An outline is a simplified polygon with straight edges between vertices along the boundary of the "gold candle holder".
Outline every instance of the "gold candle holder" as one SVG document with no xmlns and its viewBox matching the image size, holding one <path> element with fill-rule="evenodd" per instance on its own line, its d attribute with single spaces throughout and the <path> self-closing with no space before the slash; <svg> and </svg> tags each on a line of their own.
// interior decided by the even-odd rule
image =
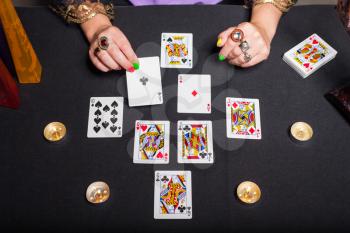
<svg viewBox="0 0 350 233">
<path fill-rule="evenodd" d="M 86 192 L 86 199 L 91 203 L 97 204 L 98 203 L 102 203 L 108 200 L 110 195 L 110 191 L 109 187 L 106 183 L 101 181 L 96 181 L 98 182 L 94 182 L 89 185 Z"/>
<path fill-rule="evenodd" d="M 60 140 L 64 138 L 66 134 L 66 129 L 65 125 L 59 122 L 50 122 L 44 129 L 44 133 L 43 131 L 44 136 L 48 141 L 55 142 Z"/>
<path fill-rule="evenodd" d="M 256 183 L 249 181 L 245 181 L 238 185 L 236 192 L 237 192 L 237 196 L 241 201 L 245 203 L 250 204 L 256 203 L 260 199 L 261 195 L 261 191 L 259 187 Z"/>
<path fill-rule="evenodd" d="M 290 133 L 294 140 L 301 142 L 305 142 L 310 140 L 311 139 L 313 135 L 313 131 L 312 127 L 308 124 L 304 122 L 296 122 L 291 126 Z"/>
</svg>

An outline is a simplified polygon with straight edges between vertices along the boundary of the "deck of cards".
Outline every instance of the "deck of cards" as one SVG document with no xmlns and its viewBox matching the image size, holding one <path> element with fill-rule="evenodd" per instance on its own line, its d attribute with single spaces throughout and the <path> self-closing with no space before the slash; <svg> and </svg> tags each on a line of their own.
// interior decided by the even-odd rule
<svg viewBox="0 0 350 233">
<path fill-rule="evenodd" d="M 313 34 L 297 45 L 284 54 L 283 59 L 289 65 L 300 74 L 303 78 L 307 77 L 334 58 L 338 52 L 335 50 L 321 38 L 317 34 Z"/>
</svg>

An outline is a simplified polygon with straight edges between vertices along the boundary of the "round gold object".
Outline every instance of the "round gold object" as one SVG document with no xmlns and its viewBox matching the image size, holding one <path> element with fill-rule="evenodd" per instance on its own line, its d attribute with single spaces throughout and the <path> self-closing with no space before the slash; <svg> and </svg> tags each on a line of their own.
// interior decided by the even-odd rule
<svg viewBox="0 0 350 233">
<path fill-rule="evenodd" d="M 106 183 L 101 181 L 96 181 L 98 182 L 94 182 L 89 185 L 86 192 L 86 199 L 90 202 L 95 204 L 104 202 L 108 200 L 110 195 L 110 191 L 109 187 Z"/>
<path fill-rule="evenodd" d="M 237 188 L 237 195 L 240 200 L 245 203 L 251 204 L 255 203 L 260 199 L 261 195 L 261 191 L 258 185 L 253 182 L 249 181 L 243 181 Z"/>
<path fill-rule="evenodd" d="M 66 134 L 66 129 L 65 125 L 59 122 L 51 122 L 44 128 L 44 132 L 43 133 L 45 138 L 49 141 L 53 142 L 58 141 L 64 138 Z"/>
<path fill-rule="evenodd" d="M 310 125 L 304 122 L 295 122 L 291 127 L 290 132 L 293 138 L 299 141 L 307 141 L 311 139 L 313 135 L 313 130 Z"/>
</svg>

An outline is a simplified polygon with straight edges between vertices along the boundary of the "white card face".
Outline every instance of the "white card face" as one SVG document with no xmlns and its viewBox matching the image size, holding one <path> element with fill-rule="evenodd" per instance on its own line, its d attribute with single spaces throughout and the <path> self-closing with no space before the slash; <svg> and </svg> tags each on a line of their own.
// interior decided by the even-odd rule
<svg viewBox="0 0 350 233">
<path fill-rule="evenodd" d="M 139 58 L 139 62 L 140 66 L 139 70 L 135 70 L 133 73 L 126 71 L 127 86 L 129 107 L 137 106 L 156 105 L 164 103 L 163 102 L 162 86 L 161 79 L 161 75 L 159 63 L 159 57 L 147 57 L 143 58 Z"/>
<path fill-rule="evenodd" d="M 191 176 L 191 171 L 155 171 L 155 178 L 154 201 L 154 219 L 192 219 L 192 199 Z"/>
<path fill-rule="evenodd" d="M 321 38 L 317 34 L 313 34 L 297 45 L 284 54 L 283 60 L 284 60 L 293 68 L 305 78 L 306 77 L 311 74 L 331 60 L 337 55 L 337 51 L 335 50 Z"/>
<path fill-rule="evenodd" d="M 123 113 L 124 97 L 91 97 L 90 100 L 89 118 L 88 123 L 88 127 L 87 138 L 103 138 L 122 137 L 123 119 Z"/>
<path fill-rule="evenodd" d="M 261 139 L 262 135 L 261 131 L 260 114 L 259 99 L 234 98 L 226 97 L 226 113 L 227 135 L 228 138 L 253 139 Z"/>
<path fill-rule="evenodd" d="M 213 143 L 212 126 L 212 121 L 178 121 L 178 157 L 178 163 L 214 163 Z"/>
<path fill-rule="evenodd" d="M 150 164 L 169 164 L 169 149 L 170 121 L 140 121 L 135 121 L 135 133 L 133 163 Z"/>
<path fill-rule="evenodd" d="M 178 100 L 177 109 L 178 113 L 194 113 L 211 114 L 211 75 L 183 74 L 178 74 Z"/>
<path fill-rule="evenodd" d="M 161 40 L 161 67 L 166 68 L 192 68 L 193 58 L 193 37 L 192 33 L 162 33 Z"/>
</svg>

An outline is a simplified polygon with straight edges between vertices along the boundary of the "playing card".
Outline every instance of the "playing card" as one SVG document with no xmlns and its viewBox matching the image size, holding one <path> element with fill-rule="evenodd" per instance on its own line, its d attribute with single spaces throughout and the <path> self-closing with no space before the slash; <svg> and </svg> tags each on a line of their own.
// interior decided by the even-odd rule
<svg viewBox="0 0 350 233">
<path fill-rule="evenodd" d="M 321 67 L 331 60 L 336 56 L 337 52 L 321 38 L 317 34 L 313 34 L 306 39 L 302 42 L 297 45 L 284 54 L 283 60 L 299 73 L 304 79 Z"/>
<path fill-rule="evenodd" d="M 211 121 L 178 121 L 178 163 L 214 163 L 213 145 L 212 124 Z"/>
<path fill-rule="evenodd" d="M 178 74 L 178 100 L 177 109 L 178 113 L 202 113 L 211 114 L 211 75 L 183 74 Z"/>
<path fill-rule="evenodd" d="M 228 138 L 253 139 L 261 139 L 262 136 L 261 131 L 259 99 L 234 98 L 226 97 L 226 112 L 227 134 Z"/>
<path fill-rule="evenodd" d="M 135 126 L 135 134 L 133 163 L 154 164 L 165 164 L 169 163 L 169 143 L 170 125 L 169 121 L 136 121 Z"/>
<path fill-rule="evenodd" d="M 192 219 L 192 199 L 191 176 L 191 171 L 155 171 L 155 177 L 154 200 L 154 219 Z"/>
<path fill-rule="evenodd" d="M 161 74 L 159 64 L 159 57 L 145 57 L 143 58 L 139 58 L 139 63 L 140 67 L 139 70 L 135 70 L 134 72 L 126 72 L 127 85 L 129 106 L 131 107 L 136 106 L 155 105 L 163 103 L 163 99 L 161 78 Z"/>
<path fill-rule="evenodd" d="M 161 40 L 161 67 L 166 68 L 192 68 L 193 58 L 193 47 L 192 43 L 193 39 L 193 35 L 190 33 L 162 33 Z"/>
<path fill-rule="evenodd" d="M 88 123 L 88 127 L 87 138 L 97 138 L 102 137 L 106 138 L 111 137 L 122 137 L 123 117 L 123 113 L 124 97 L 91 97 L 90 100 L 89 118 Z"/>
</svg>

